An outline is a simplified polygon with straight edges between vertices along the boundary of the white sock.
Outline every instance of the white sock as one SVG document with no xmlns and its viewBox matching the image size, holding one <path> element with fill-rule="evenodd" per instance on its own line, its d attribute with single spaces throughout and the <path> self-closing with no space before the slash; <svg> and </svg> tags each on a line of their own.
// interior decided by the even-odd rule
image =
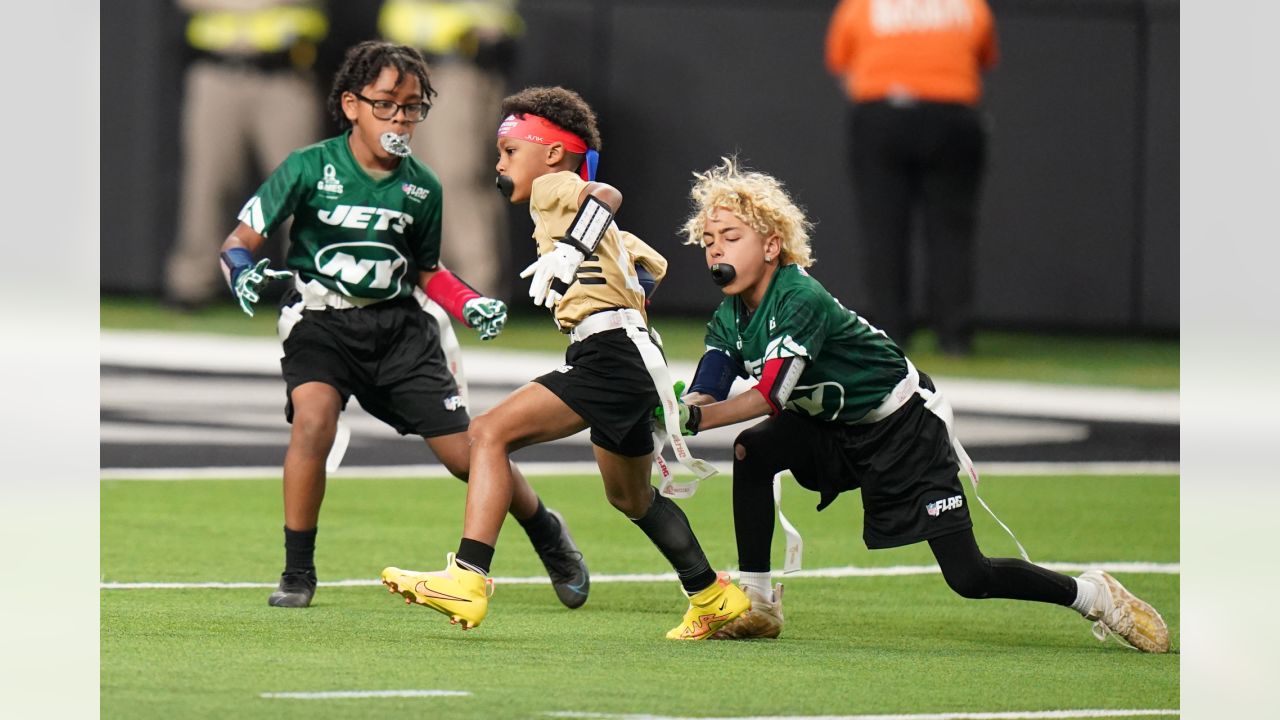
<svg viewBox="0 0 1280 720">
<path fill-rule="evenodd" d="M 1077 596 L 1071 607 L 1083 616 L 1087 616 L 1093 607 L 1099 595 L 1103 590 L 1096 584 L 1090 581 L 1076 578 L 1077 592 Z"/>
<path fill-rule="evenodd" d="M 456 564 L 463 569 L 471 571 L 486 577 L 488 576 L 486 572 L 474 565 L 461 560 L 455 557 Z"/>
<path fill-rule="evenodd" d="M 739 584 L 742 589 L 752 588 L 765 598 L 772 598 L 771 577 L 771 572 L 767 571 L 763 572 L 750 572 L 742 571 L 740 574 Z"/>
</svg>

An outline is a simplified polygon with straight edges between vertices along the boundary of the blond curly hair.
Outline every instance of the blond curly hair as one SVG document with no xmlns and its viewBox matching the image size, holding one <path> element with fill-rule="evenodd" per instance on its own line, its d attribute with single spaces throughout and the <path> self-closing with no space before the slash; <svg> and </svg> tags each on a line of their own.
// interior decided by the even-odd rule
<svg viewBox="0 0 1280 720">
<path fill-rule="evenodd" d="M 810 242 L 812 224 L 788 194 L 780 181 L 770 175 L 740 168 L 736 157 L 722 157 L 720 164 L 702 173 L 693 173 L 696 180 L 690 193 L 695 210 L 682 227 L 687 244 L 701 246 L 706 220 L 715 211 L 722 208 L 731 212 L 753 229 L 766 237 L 776 234 L 781 238 L 781 263 L 809 267 L 814 263 Z"/>
</svg>

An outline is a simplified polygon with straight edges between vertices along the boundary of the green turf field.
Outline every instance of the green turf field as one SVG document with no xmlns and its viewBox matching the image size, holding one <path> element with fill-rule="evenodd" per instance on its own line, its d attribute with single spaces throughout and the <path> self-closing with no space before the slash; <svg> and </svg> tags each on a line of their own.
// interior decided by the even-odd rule
<svg viewBox="0 0 1280 720">
<path fill-rule="evenodd" d="M 685 607 L 676 582 L 596 582 L 587 605 L 573 612 L 560 607 L 548 585 L 498 584 L 489 616 L 479 629 L 464 633 L 430 610 L 406 605 L 379 585 L 321 587 L 310 610 L 268 608 L 268 588 L 104 589 L 101 594 L 101 704 L 103 717 L 366 717 L 525 718 L 560 712 L 646 716 L 831 715 L 1103 709 L 1171 709 L 1179 706 L 1179 574 L 1116 573 L 1129 588 L 1155 605 L 1171 626 L 1174 654 L 1153 657 L 1093 639 L 1087 623 L 1069 609 L 1001 600 L 968 602 L 949 592 L 939 575 L 785 579 L 787 627 L 779 641 L 677 643 L 663 638 Z M 275 582 L 282 560 L 280 485 L 272 480 L 154 482 L 118 480 L 101 484 L 101 565 L 104 583 Z M 1068 562 L 1179 562 L 1178 478 L 1174 476 L 985 478 L 982 495 L 1017 533 L 1035 561 Z M 438 570 L 459 535 L 464 486 L 453 480 L 330 480 L 318 541 L 320 581 L 375 581 L 383 565 Z M 563 510 L 594 575 L 667 572 L 669 568 L 638 530 L 605 503 L 597 477 L 543 477 L 532 481 L 549 505 Z M 931 565 L 925 545 L 872 553 L 861 545 L 858 494 L 847 494 L 822 513 L 813 512 L 816 497 L 787 480 L 783 507 L 805 537 L 805 568 Z M 735 562 L 727 478 L 704 482 L 697 496 L 682 503 L 714 565 L 724 568 Z M 542 569 L 517 524 L 509 522 L 494 561 L 498 577 L 542 577 Z M 471 693 L 461 697 L 306 699 L 263 698 L 268 693 L 375 690 L 451 690 Z M 988 556 L 1014 555 L 1014 545 L 970 497 L 978 538 Z"/>
</svg>

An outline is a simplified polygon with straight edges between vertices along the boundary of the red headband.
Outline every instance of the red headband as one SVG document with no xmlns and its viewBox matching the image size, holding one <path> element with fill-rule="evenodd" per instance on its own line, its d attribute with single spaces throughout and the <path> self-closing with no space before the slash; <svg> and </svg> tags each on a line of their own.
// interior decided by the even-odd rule
<svg viewBox="0 0 1280 720">
<path fill-rule="evenodd" d="M 525 114 L 523 119 L 510 115 L 505 118 L 498 130 L 497 137 L 509 137 L 528 141 L 543 145 L 549 145 L 555 142 L 563 142 L 567 151 L 582 154 L 588 150 L 586 142 L 579 136 L 537 115 Z"/>
<path fill-rule="evenodd" d="M 563 143 L 566 151 L 581 154 L 589 154 L 588 144 L 579 136 L 540 116 L 526 113 L 522 119 L 512 115 L 507 116 L 499 126 L 497 136 L 523 140 L 543 145 L 548 145 L 558 142 Z M 580 168 L 579 174 L 585 179 L 590 180 L 589 162 L 584 161 Z"/>
</svg>

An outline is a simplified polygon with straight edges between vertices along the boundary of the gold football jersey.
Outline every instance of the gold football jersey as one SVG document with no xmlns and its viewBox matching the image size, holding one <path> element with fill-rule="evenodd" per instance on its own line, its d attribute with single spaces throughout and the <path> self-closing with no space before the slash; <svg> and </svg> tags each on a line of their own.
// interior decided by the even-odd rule
<svg viewBox="0 0 1280 720">
<path fill-rule="evenodd" d="M 556 306 L 555 319 L 562 332 L 568 332 L 589 315 L 606 310 L 622 308 L 632 308 L 644 313 L 644 294 L 634 268 L 635 263 L 641 264 L 660 281 L 667 270 L 667 260 L 633 234 L 620 230 L 614 221 L 606 231 L 595 253 L 578 267 L 577 278 Z M 578 198 L 587 183 L 573 172 L 561 171 L 536 178 L 533 182 L 529 206 L 534 225 L 533 235 L 539 256 L 551 251 L 557 238 L 564 236 L 578 211 Z"/>
</svg>

